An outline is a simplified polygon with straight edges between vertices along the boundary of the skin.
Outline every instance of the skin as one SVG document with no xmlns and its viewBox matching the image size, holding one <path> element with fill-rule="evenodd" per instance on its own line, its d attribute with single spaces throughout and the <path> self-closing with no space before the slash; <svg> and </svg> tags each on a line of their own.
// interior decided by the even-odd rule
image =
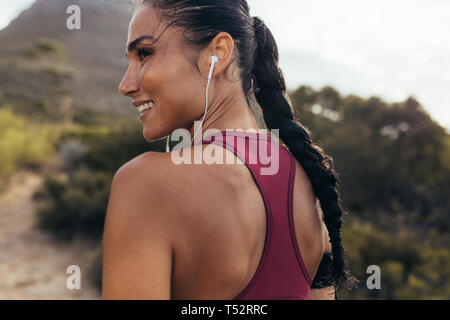
<svg viewBox="0 0 450 320">
<path fill-rule="evenodd" d="M 261 259 L 266 233 L 266 213 L 262 196 L 249 171 L 243 163 L 231 165 L 174 165 L 168 153 L 148 152 L 130 161 L 120 168 L 114 177 L 107 209 L 103 241 L 103 299 L 233 299 L 251 280 Z M 148 142 L 164 138 L 177 128 L 184 128 L 194 133 L 193 121 L 203 119 L 206 84 L 212 54 L 219 57 L 210 86 L 208 112 L 202 129 L 258 129 L 241 87 L 233 54 L 235 48 L 233 39 L 228 33 L 220 32 L 205 49 L 196 52 L 184 45 L 181 29 L 170 27 L 164 31 L 165 23 L 160 20 L 160 11 L 149 6 L 141 6 L 134 14 L 129 27 L 127 46 L 141 36 L 162 36 L 153 46 L 148 39 L 139 44 L 136 50 L 128 50 L 129 66 L 119 88 L 120 92 L 138 102 L 153 100 L 156 107 L 142 120 L 144 137 Z M 297 162 L 294 186 L 294 222 L 297 240 L 308 272 L 313 279 L 324 252 L 330 250 L 326 229 L 321 219 L 321 212 L 306 174 Z M 311 290 L 311 299 L 333 299 L 330 290 Z M 206 146 L 199 145 L 181 151 L 191 153 Z"/>
</svg>

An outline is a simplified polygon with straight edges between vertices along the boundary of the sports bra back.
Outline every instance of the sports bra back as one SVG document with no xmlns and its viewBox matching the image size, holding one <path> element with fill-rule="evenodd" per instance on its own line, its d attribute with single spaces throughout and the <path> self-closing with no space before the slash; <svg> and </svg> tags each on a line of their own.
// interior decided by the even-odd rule
<svg viewBox="0 0 450 320">
<path fill-rule="evenodd" d="M 234 153 L 248 168 L 263 198 L 266 214 L 266 234 L 263 252 L 257 269 L 250 282 L 233 300 L 304 300 L 308 299 L 312 281 L 307 271 L 297 243 L 293 219 L 293 192 L 296 167 L 294 158 L 291 153 L 272 138 L 265 134 L 257 132 L 226 130 L 216 134 L 210 135 L 202 139 L 202 144 L 214 144 L 219 145 Z M 266 174 L 270 167 L 279 164 L 277 173 Z M 266 159 L 272 159 L 271 163 Z M 272 161 L 278 161 L 275 165 Z"/>
</svg>

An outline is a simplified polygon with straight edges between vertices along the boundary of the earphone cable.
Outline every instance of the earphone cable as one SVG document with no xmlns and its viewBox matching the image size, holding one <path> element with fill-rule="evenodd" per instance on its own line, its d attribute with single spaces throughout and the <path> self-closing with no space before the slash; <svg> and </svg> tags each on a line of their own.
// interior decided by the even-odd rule
<svg viewBox="0 0 450 320">
<path fill-rule="evenodd" d="M 206 91 L 206 102 L 205 109 L 204 113 L 203 118 L 200 125 L 197 129 L 191 142 L 194 144 L 195 138 L 199 130 L 201 130 L 207 113 L 208 105 L 208 101 L 209 89 L 211 78 L 209 78 L 208 81 Z"/>
<path fill-rule="evenodd" d="M 194 144 L 195 138 L 199 130 L 201 130 L 207 113 L 208 105 L 209 88 L 212 77 L 213 69 L 214 71 L 214 66 L 216 62 L 212 62 L 211 68 L 210 71 L 208 78 L 206 90 L 206 102 L 205 109 L 204 113 L 203 118 L 200 125 L 197 129 L 191 142 L 192 146 Z M 166 152 L 170 152 L 170 147 L 169 143 L 170 135 L 169 135 L 166 141 Z"/>
</svg>

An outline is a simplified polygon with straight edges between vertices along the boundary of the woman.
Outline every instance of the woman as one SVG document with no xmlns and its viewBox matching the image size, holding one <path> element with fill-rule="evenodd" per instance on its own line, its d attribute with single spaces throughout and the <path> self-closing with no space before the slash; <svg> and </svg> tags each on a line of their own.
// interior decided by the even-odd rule
<svg viewBox="0 0 450 320">
<path fill-rule="evenodd" d="M 262 109 L 268 129 L 278 129 L 284 148 L 277 144 L 281 156 L 279 178 L 286 182 L 262 187 L 270 177 L 265 178 L 252 171 L 245 159 L 238 158 L 239 165 L 175 165 L 170 153 L 147 152 L 125 164 L 115 175 L 111 190 L 104 230 L 103 299 L 333 299 L 335 290 L 350 278 L 344 259 L 340 235 L 342 209 L 340 205 L 332 159 L 311 141 L 311 134 L 293 118 L 292 108 L 286 98 L 284 78 L 278 66 L 278 50 L 272 34 L 259 18 L 251 18 L 246 0 L 209 1 L 205 0 L 148 0 L 138 5 L 129 26 L 127 49 L 129 66 L 119 89 L 122 94 L 133 99 L 143 125 L 143 135 L 148 142 L 163 139 L 179 128 L 185 128 L 195 137 L 194 122 L 203 118 L 201 132 L 213 128 L 223 132 L 231 129 L 260 130 L 249 108 L 249 99 L 253 93 Z M 219 142 L 212 144 L 203 142 L 181 150 L 181 154 L 193 156 L 211 146 L 219 154 L 225 147 Z M 269 210 L 278 200 L 286 208 L 287 201 L 278 190 L 287 190 L 288 181 L 292 182 L 289 190 L 293 195 L 288 216 L 285 210 Z M 254 139 L 270 139 L 261 134 L 255 134 Z M 237 157 L 231 148 L 223 153 Z M 292 243 L 281 241 L 290 237 Z"/>
</svg>

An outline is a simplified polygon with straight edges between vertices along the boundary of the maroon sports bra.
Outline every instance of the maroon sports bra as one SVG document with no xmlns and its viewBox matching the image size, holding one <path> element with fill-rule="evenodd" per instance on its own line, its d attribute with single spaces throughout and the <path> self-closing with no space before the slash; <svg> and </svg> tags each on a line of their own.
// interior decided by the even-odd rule
<svg viewBox="0 0 450 320">
<path fill-rule="evenodd" d="M 308 299 L 312 281 L 307 271 L 298 246 L 293 221 L 293 197 L 294 181 L 296 168 L 295 159 L 291 153 L 272 138 L 262 133 L 228 130 L 222 132 L 218 135 L 213 135 L 203 138 L 202 144 L 212 144 L 220 145 L 232 152 L 247 166 L 262 195 L 266 210 L 267 225 L 265 242 L 262 256 L 254 276 L 246 287 L 236 296 L 233 300 L 293 300 Z M 269 175 L 261 173 L 263 168 L 277 167 L 272 163 L 268 163 L 267 159 L 278 160 L 278 173 Z M 278 157 L 270 157 L 274 151 L 278 151 Z M 257 151 L 265 149 L 266 153 Z"/>
</svg>

